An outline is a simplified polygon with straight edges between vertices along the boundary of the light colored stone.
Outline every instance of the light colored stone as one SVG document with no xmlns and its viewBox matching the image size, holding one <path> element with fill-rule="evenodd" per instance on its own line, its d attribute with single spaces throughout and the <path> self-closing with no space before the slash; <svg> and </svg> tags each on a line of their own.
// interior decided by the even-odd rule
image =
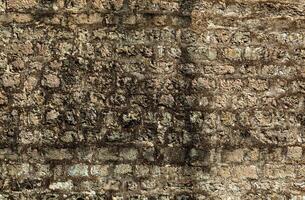
<svg viewBox="0 0 305 200">
<path fill-rule="evenodd" d="M 256 166 L 254 165 L 244 166 L 240 165 L 242 166 L 234 166 L 233 171 L 234 176 L 239 179 L 258 179 L 258 175 Z"/>
<path fill-rule="evenodd" d="M 213 48 L 209 48 L 207 52 L 207 56 L 209 60 L 215 60 L 217 57 L 217 49 Z"/>
<path fill-rule="evenodd" d="M 98 148 L 96 151 L 96 159 L 101 160 L 117 160 L 119 158 L 117 154 L 114 149 L 108 148 Z"/>
<path fill-rule="evenodd" d="M 61 140 L 62 141 L 66 143 L 70 143 L 74 141 L 74 137 L 78 136 L 77 135 L 77 133 L 73 131 L 66 131 L 66 132 L 62 134 L 60 138 Z"/>
<path fill-rule="evenodd" d="M 101 23 L 103 20 L 104 19 L 100 14 L 96 13 L 97 14 L 80 14 L 74 15 L 74 18 L 77 24 L 90 24 Z"/>
<path fill-rule="evenodd" d="M 224 56 L 229 59 L 232 60 L 239 60 L 241 59 L 242 51 L 242 50 L 236 47 L 234 48 L 228 48 L 224 50 Z"/>
<path fill-rule="evenodd" d="M 137 16 L 135 15 L 129 15 L 131 16 L 127 16 L 127 17 L 122 20 L 124 20 L 123 23 L 129 25 L 135 25 L 137 21 Z"/>
<path fill-rule="evenodd" d="M 221 166 L 217 167 L 214 167 L 216 168 L 212 170 L 216 172 L 214 173 L 218 176 L 225 178 L 229 178 L 231 175 L 231 171 L 229 170 L 231 170 L 229 166 Z"/>
<path fill-rule="evenodd" d="M 7 0 L 7 8 L 10 9 L 28 9 L 38 5 L 38 4 L 37 0 Z"/>
<path fill-rule="evenodd" d="M 259 160 L 260 154 L 259 149 L 255 148 L 255 149 L 250 150 L 252 151 L 247 152 L 246 157 L 247 159 L 251 161 L 255 161 Z"/>
<path fill-rule="evenodd" d="M 305 175 L 305 165 L 297 165 L 296 168 L 297 175 L 300 177 L 304 177 Z"/>
<path fill-rule="evenodd" d="M 127 174 L 132 172 L 132 166 L 128 164 L 118 164 L 120 165 L 116 165 L 114 171 L 116 174 Z"/>
<path fill-rule="evenodd" d="M 269 178 L 271 179 L 288 178 L 294 178 L 296 174 L 295 173 L 295 166 L 293 165 L 274 164 L 266 164 L 264 167 L 264 175 Z"/>
<path fill-rule="evenodd" d="M 198 78 L 193 80 L 192 83 L 193 86 L 199 89 L 208 90 L 214 89 L 216 85 L 214 80 L 207 78 L 200 77 Z"/>
<path fill-rule="evenodd" d="M 78 12 L 82 10 L 85 10 L 87 5 L 87 0 L 73 0 L 65 1 L 61 0 L 59 0 L 64 2 L 62 3 L 58 3 L 57 5 L 58 7 L 65 6 L 66 9 L 71 12 Z"/>
<path fill-rule="evenodd" d="M 244 149 L 236 149 L 232 151 L 226 151 L 223 157 L 224 157 L 224 159 L 228 162 L 242 162 L 244 157 Z"/>
<path fill-rule="evenodd" d="M 71 153 L 70 153 L 68 149 L 48 149 L 46 153 L 46 158 L 52 160 L 58 160 L 71 159 L 73 157 Z"/>
<path fill-rule="evenodd" d="M 63 165 L 54 165 L 56 166 L 52 167 L 53 175 L 54 179 L 61 179 L 64 175 L 64 169 Z"/>
<path fill-rule="evenodd" d="M 4 105 L 7 104 L 8 100 L 8 98 L 3 94 L 5 93 L 0 92 L 0 105 Z"/>
<path fill-rule="evenodd" d="M 91 175 L 95 176 L 99 176 L 104 177 L 109 175 L 109 167 L 111 166 L 107 165 L 95 165 L 91 166 Z"/>
<path fill-rule="evenodd" d="M 6 1 L 4 0 L 0 0 L 0 12 L 4 12 L 6 8 Z"/>
<path fill-rule="evenodd" d="M 58 118 L 59 114 L 60 113 L 55 110 L 50 110 L 52 111 L 47 112 L 46 117 L 47 120 L 54 120 Z"/>
<path fill-rule="evenodd" d="M 73 184 L 71 180 L 67 181 L 66 181 L 51 183 L 49 186 L 49 188 L 52 190 L 66 190 L 70 191 L 73 187 Z"/>
<path fill-rule="evenodd" d="M 32 131 L 21 131 L 19 135 L 19 140 L 21 144 L 38 144 L 36 143 L 40 142 L 41 138 L 41 132 L 36 130 Z"/>
<path fill-rule="evenodd" d="M 13 177 L 18 177 L 18 178 L 22 177 L 24 178 L 29 176 L 30 175 L 30 171 L 31 167 L 29 163 L 24 163 L 22 164 L 12 164 L 7 167 L 8 170 L 8 174 Z"/>
<path fill-rule="evenodd" d="M 294 146 L 292 147 L 288 147 L 287 153 L 287 157 L 292 160 L 300 160 L 302 156 L 302 147 Z"/>
<path fill-rule="evenodd" d="M 60 80 L 58 76 L 53 74 L 46 74 L 48 75 L 44 75 L 44 79 L 42 81 L 42 85 L 46 86 L 50 88 L 56 88 L 60 86 Z"/>
<path fill-rule="evenodd" d="M 124 2 L 124 0 L 111 0 L 112 6 L 117 10 L 118 10 L 122 9 Z"/>
<path fill-rule="evenodd" d="M 165 105 L 170 107 L 174 105 L 175 101 L 174 97 L 171 95 L 162 95 L 160 98 L 160 104 Z"/>
<path fill-rule="evenodd" d="M 88 170 L 88 166 L 84 164 L 77 164 L 70 166 L 68 169 L 68 174 L 69 176 L 78 177 L 84 177 L 89 175 Z"/>
<path fill-rule="evenodd" d="M 4 87 L 18 87 L 20 84 L 20 74 L 6 73 L 3 75 L 2 76 L 2 83 Z"/>
<path fill-rule="evenodd" d="M 216 66 L 212 66 L 212 67 L 217 74 L 233 74 L 235 72 L 235 68 L 233 66 L 229 65 L 218 65 Z"/>
<path fill-rule="evenodd" d="M 107 5 L 105 5 L 105 0 L 92 0 L 92 4 L 93 8 L 100 11 L 104 11 L 104 13 L 107 9 Z"/>
<path fill-rule="evenodd" d="M 12 18 L 14 22 L 21 23 L 27 23 L 32 21 L 33 20 L 33 16 L 30 14 L 15 13 L 11 15 Z M 28 50 L 29 50 L 28 53 L 30 54 L 34 52 L 29 49 Z"/>
<path fill-rule="evenodd" d="M 108 190 L 117 191 L 119 190 L 121 185 L 120 181 L 114 179 L 110 179 L 103 177 L 98 179 L 100 183 L 98 183 L 102 186 L 104 190 Z"/>
<path fill-rule="evenodd" d="M 267 80 L 257 79 L 251 79 L 253 78 L 249 79 L 249 87 L 250 87 L 257 91 L 263 91 L 268 89 L 268 82 Z"/>
<path fill-rule="evenodd" d="M 35 166 L 35 170 L 34 172 L 35 176 L 40 177 L 50 177 L 52 174 L 50 170 L 50 165 L 44 164 L 36 164 Z"/>
<path fill-rule="evenodd" d="M 24 88 L 27 92 L 31 92 L 36 86 L 38 82 L 38 79 L 34 76 L 29 76 L 24 83 Z"/>
<path fill-rule="evenodd" d="M 246 47 L 245 52 L 245 58 L 249 60 L 257 60 L 262 58 L 263 56 L 263 49 L 261 48 L 256 48 Z"/>
<path fill-rule="evenodd" d="M 123 6 L 124 0 L 92 0 L 92 5 L 94 9 L 104 12 L 111 9 L 112 8 L 114 8 L 114 10 L 120 10 Z"/>
<path fill-rule="evenodd" d="M 123 148 L 125 149 L 121 149 L 120 152 L 120 157 L 124 159 L 125 160 L 136 160 L 138 156 L 138 152 L 137 149 L 131 148 Z"/>
<path fill-rule="evenodd" d="M 166 25 L 168 19 L 166 15 L 162 15 L 158 16 L 158 15 L 153 18 L 153 23 L 157 26 L 162 26 Z"/>
<path fill-rule="evenodd" d="M 135 170 L 135 172 L 136 176 L 140 177 L 144 177 L 149 175 L 149 167 L 144 165 L 136 165 Z"/>
<path fill-rule="evenodd" d="M 147 190 L 151 190 L 157 187 L 157 182 L 154 180 L 143 180 L 141 183 L 141 187 Z"/>
</svg>

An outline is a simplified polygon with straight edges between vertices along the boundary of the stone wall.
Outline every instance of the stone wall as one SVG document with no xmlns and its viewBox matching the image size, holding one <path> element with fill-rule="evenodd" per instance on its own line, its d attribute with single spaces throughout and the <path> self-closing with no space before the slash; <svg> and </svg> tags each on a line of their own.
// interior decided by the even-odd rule
<svg viewBox="0 0 305 200">
<path fill-rule="evenodd" d="M 200 200 L 305 199 L 305 157 L 303 153 L 305 145 L 305 111 L 304 107 L 305 75 L 305 0 L 43 0 L 0 0 L 0 199 L 76 199 L 93 199 L 189 200 L 196 199 Z"/>
</svg>

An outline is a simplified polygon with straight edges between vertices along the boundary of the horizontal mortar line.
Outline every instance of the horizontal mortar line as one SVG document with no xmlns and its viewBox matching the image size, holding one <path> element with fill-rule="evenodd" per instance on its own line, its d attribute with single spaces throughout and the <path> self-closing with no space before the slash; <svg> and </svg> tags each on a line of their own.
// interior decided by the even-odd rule
<svg viewBox="0 0 305 200">
<path fill-rule="evenodd" d="M 240 44 L 236 44 L 214 43 L 203 43 L 199 42 L 193 43 L 184 43 L 183 40 L 182 41 L 179 45 L 183 48 L 192 47 L 198 48 L 202 47 L 204 48 L 205 46 L 208 50 L 209 47 L 222 48 L 244 48 L 248 47 L 253 48 L 251 47 L 256 48 L 260 47 L 267 50 L 269 49 L 276 49 L 281 50 L 281 48 L 287 49 L 287 47 L 295 48 L 300 47 L 298 48 L 302 48 L 302 46 L 297 46 L 284 45 L 276 42 L 270 41 L 263 41 L 260 43 L 254 42 L 256 43 Z M 268 43 L 268 44 L 265 42 L 274 42 L 272 43 Z M 305 43 L 305 39 L 304 37 L 304 41 Z M 288 49 L 288 50 L 292 50 L 290 49 Z M 276 50 L 272 50 L 274 51 Z M 305 44 L 304 45 L 305 47 Z"/>
<path fill-rule="evenodd" d="M 239 31 L 249 31 L 254 32 L 257 30 L 260 25 L 259 25 L 255 28 L 251 27 L 251 25 L 247 25 L 231 26 L 224 26 L 220 25 L 208 24 L 207 28 L 206 25 L 204 29 L 208 31 L 211 30 L 227 30 L 234 31 L 232 30 Z M 305 24 L 304 27 L 299 27 L 292 29 L 286 29 L 286 27 L 275 27 L 277 26 L 271 27 L 266 27 L 263 32 L 263 33 L 266 32 L 266 33 L 271 32 L 280 32 L 288 30 L 286 31 L 289 32 L 300 32 L 305 30 Z M 201 28 L 193 28 L 195 29 L 191 29 L 195 32 L 202 32 Z"/>
<path fill-rule="evenodd" d="M 242 29 L 238 29 L 238 32 L 244 32 L 252 34 L 254 34 L 253 37 L 255 38 L 260 34 L 270 34 L 270 36 L 274 36 L 273 34 L 277 33 L 292 34 L 296 33 L 301 34 L 304 38 L 305 39 L 305 34 L 302 30 L 296 29 L 298 30 L 294 30 L 276 31 L 264 31 L 256 29 L 248 29 L 248 28 L 243 30 L 244 27 L 239 27 Z M 187 32 L 185 31 L 189 31 L 193 34 L 198 35 L 204 35 L 205 33 L 206 32 L 199 33 L 195 33 L 197 32 L 192 31 L 190 27 L 186 27 L 188 28 L 181 28 L 182 31 Z M 223 26 L 223 28 L 224 29 L 221 29 L 222 27 L 216 27 L 215 30 L 231 30 L 229 26 L 228 28 Z"/>
<path fill-rule="evenodd" d="M 77 160 L 74 158 L 68 160 L 64 159 L 60 160 L 51 160 L 47 159 L 42 161 L 36 162 L 27 162 L 27 164 L 49 164 L 50 161 L 56 165 L 61 165 L 60 162 L 64 162 L 65 166 L 69 166 L 77 164 L 84 164 L 92 167 L 93 166 L 99 165 L 100 166 L 104 166 L 113 165 L 114 168 L 117 165 L 124 164 L 128 164 L 132 166 L 133 167 L 141 166 L 150 167 L 148 166 L 155 167 L 160 167 L 160 168 L 169 166 L 172 167 L 181 168 L 200 169 L 210 167 L 217 167 L 219 163 L 215 162 L 211 162 L 208 164 L 202 163 L 204 164 L 190 164 L 190 165 L 182 163 L 170 163 L 172 162 L 157 163 L 161 161 L 157 161 L 148 163 L 143 162 L 143 160 L 138 160 L 130 161 L 129 163 L 123 162 L 118 161 L 120 160 L 110 160 L 106 162 L 102 161 L 97 161 L 99 160 L 84 162 L 87 160 Z M 6 162 L 4 162 L 4 164 L 11 165 L 16 165 L 24 163 L 23 161 L 14 162 L 14 160 L 10 160 Z M 219 165 L 229 165 L 233 163 L 231 163 L 224 162 Z M 256 164 L 256 162 L 247 162 L 247 165 L 251 165 Z M 89 176 L 84 178 L 95 177 L 98 175 L 93 175 Z M 224 148 L 214 148 L 217 149 L 226 149 Z M 58 164 L 56 163 L 59 162 Z"/>
<path fill-rule="evenodd" d="M 246 65 L 250 65 L 250 66 L 258 64 L 258 62 L 262 62 L 262 60 L 256 60 L 256 62 L 255 62 L 248 60 L 239 60 L 231 61 L 228 59 L 217 59 L 215 60 L 222 61 L 223 66 L 224 65 L 228 65 L 238 67 Z M 197 65 L 216 65 L 220 62 L 214 61 L 209 61 L 208 59 L 204 59 L 198 60 L 193 59 L 187 63 L 191 63 Z M 297 65 L 294 63 L 291 64 L 291 60 L 284 62 L 278 61 L 280 62 L 272 62 L 269 60 L 265 60 L 266 63 L 263 65 L 261 66 L 278 65 L 285 65 L 291 67 Z M 299 61 L 299 63 L 303 63 L 305 61 Z M 298 78 L 302 78 L 301 76 Z M 272 78 L 272 76 L 269 77 Z M 269 78 L 268 76 L 267 78 Z M 276 76 L 275 78 L 277 78 Z"/>
<path fill-rule="evenodd" d="M 255 4 L 262 3 L 273 3 L 278 4 L 291 5 L 303 5 L 305 4 L 305 0 L 298 0 L 294 1 L 288 0 L 226 0 L 224 1 L 220 0 L 216 0 L 216 2 L 224 3 L 228 3 L 232 4 L 239 3 Z M 215 0 L 206 0 L 209 2 L 215 3 Z"/>
<path fill-rule="evenodd" d="M 106 16 L 110 14 L 116 16 L 121 16 L 121 15 L 125 16 L 130 13 L 123 13 L 117 12 L 119 13 L 108 11 L 110 12 L 102 12 L 94 11 L 90 12 L 86 11 L 80 12 L 58 11 L 50 11 L 32 12 L 12 11 L 9 11 L 5 12 L 0 12 L 0 16 L 3 15 L 18 14 L 31 15 L 35 16 L 36 15 L 41 15 L 47 17 L 59 16 L 63 16 L 68 17 L 76 15 L 84 15 L 82 14 L 89 15 L 99 14 L 103 17 Z M 243 16 L 237 15 L 227 15 L 223 14 L 215 13 L 208 11 L 209 12 L 204 12 L 202 19 L 207 19 L 205 20 L 213 19 L 217 18 L 242 20 L 242 21 L 247 20 L 257 19 L 259 14 L 261 14 L 259 12 Z M 294 20 L 304 19 L 305 18 L 305 14 L 302 16 L 296 14 L 295 16 L 280 15 L 276 16 L 259 16 L 260 20 L 265 20 L 269 19 L 274 20 L 281 19 L 281 20 L 285 19 Z M 192 19 L 193 17 L 190 15 L 183 15 L 178 12 L 174 13 L 159 13 L 137 12 L 131 12 L 131 15 L 135 15 L 139 14 L 143 15 L 148 14 L 152 14 L 153 16 L 164 15 L 174 17 L 184 18 L 188 18 Z M 304 11 L 305 13 L 305 8 Z"/>
<path fill-rule="evenodd" d="M 206 20 L 215 19 L 215 17 L 217 17 L 216 19 L 228 19 L 245 21 L 249 20 L 258 19 L 258 18 L 264 20 L 269 19 L 273 20 L 280 19 L 302 19 L 304 16 L 305 18 L 305 14 L 301 15 L 296 14 L 292 16 L 290 15 L 277 15 L 261 16 L 259 12 L 251 14 L 244 15 L 240 14 L 239 13 L 235 15 L 223 14 L 215 13 L 211 11 L 209 12 L 210 11 L 206 12 L 205 12 L 201 18 Z M 193 18 L 192 15 L 191 18 Z M 305 8 L 304 11 L 305 13 Z M 194 18 L 197 19 L 199 18 Z"/>
<path fill-rule="evenodd" d="M 265 29 L 264 31 L 254 28 L 249 27 L 247 26 L 235 27 L 216 25 L 207 25 L 209 26 L 205 27 L 205 30 L 209 31 L 210 30 L 224 30 L 233 31 L 233 30 L 241 32 L 259 33 L 267 33 L 282 32 L 293 33 L 298 32 L 296 33 L 301 33 L 305 30 L 305 26 L 303 29 L 302 27 L 295 29 L 294 30 L 290 29 L 279 30 L 275 28 L 270 30 L 271 29 Z M 202 31 L 199 32 L 199 31 L 195 29 L 189 28 L 191 30 L 195 33 L 199 34 L 198 35 L 202 34 Z"/>
<path fill-rule="evenodd" d="M 253 32 L 252 33 L 259 29 L 248 26 L 233 26 L 235 27 L 230 26 L 212 25 L 208 25 L 205 29 L 205 31 L 216 30 L 221 30 L 238 31 L 244 32 L 249 31 Z M 290 29 L 286 29 L 285 27 L 280 28 L 278 27 L 269 27 L 265 29 L 262 33 L 282 32 L 286 32 L 284 31 L 288 30 L 286 31 L 292 33 L 297 32 L 303 32 L 305 29 L 305 25 L 304 27 L 300 27 L 293 29 L 295 30 Z M 202 30 L 200 31 L 201 28 L 193 29 L 194 32 L 202 32 Z"/>
<path fill-rule="evenodd" d="M 295 49 L 296 48 L 305 48 L 305 37 L 304 40 L 304 44 L 292 44 L 288 42 L 286 43 L 288 44 L 284 44 L 278 41 L 262 41 L 261 43 L 255 42 L 246 44 L 222 43 L 221 42 L 217 43 L 203 43 L 199 42 L 193 43 L 183 42 L 183 39 L 180 46 L 183 48 L 192 47 L 201 48 L 199 47 L 203 47 L 210 48 L 208 47 L 219 48 L 245 48 L 249 47 L 252 48 L 256 48 L 260 47 L 267 50 L 271 48 L 281 50 L 282 47 L 283 49 L 284 47 L 285 51 L 290 51 Z M 268 44 L 266 43 L 269 42 Z"/>
<path fill-rule="evenodd" d="M 264 3 L 273 3 L 276 5 L 281 4 L 279 5 L 286 6 L 301 6 L 305 4 L 304 0 L 294 1 L 294 2 L 286 0 L 234 0 L 232 1 L 226 1 L 223 3 L 228 3 L 229 5 L 242 3 L 243 4 L 256 6 L 257 4 Z M 148 12 L 153 14 L 156 13 L 180 13 L 180 12 L 176 10 L 172 11 L 167 11 L 166 9 L 162 11 L 162 7 L 160 10 L 155 10 L 147 8 L 140 8 L 138 9 L 134 8 L 130 8 L 127 10 L 116 10 L 106 9 L 105 8 L 106 12 L 110 12 L 122 13 L 138 11 L 139 12 Z M 86 5 L 82 8 L 62 8 L 59 10 L 66 10 L 69 12 L 78 12 L 75 10 L 84 11 L 88 11 L 92 10 L 97 12 L 100 9 L 91 8 Z M 5 9 L 9 11 L 14 10 L 28 10 L 32 12 L 33 8 L 29 9 L 23 9 L 7 8 Z M 49 8 L 44 8 L 40 6 L 34 6 L 34 9 L 41 10 L 45 9 L 47 10 Z M 100 10 L 100 12 L 105 12 L 105 11 Z M 209 8 L 207 9 L 211 9 L 213 8 Z"/>
<path fill-rule="evenodd" d="M 43 24 L 46 26 L 54 27 L 69 28 L 69 26 L 64 24 L 52 23 L 48 23 L 41 21 L 37 25 L 37 21 L 32 20 L 29 22 L 17 22 L 14 20 L 9 21 L 1 20 L 0 18 L 0 25 L 5 26 L 6 26 L 10 24 L 19 24 L 22 26 L 36 25 L 42 26 Z M 77 27 L 87 28 L 91 30 L 96 30 L 101 28 L 105 28 L 114 29 L 118 28 L 119 23 L 113 24 L 104 24 L 102 21 L 97 23 L 93 23 L 73 24 Z M 243 26 L 234 26 L 234 27 L 215 25 L 209 25 L 208 27 L 204 27 L 206 31 L 215 30 L 228 30 L 245 31 L 249 31 L 254 32 L 256 29 Z M 174 25 L 166 26 L 162 26 L 154 25 L 153 28 L 171 28 L 175 30 L 188 29 L 195 31 L 193 32 L 198 32 L 198 30 L 192 28 L 187 26 Z M 122 25 L 121 28 L 128 28 L 128 29 L 132 28 L 132 30 L 142 30 L 146 27 L 144 25 L 147 23 L 143 23 L 141 27 L 141 24 L 129 25 Z M 280 30 L 276 28 L 278 27 L 274 27 L 272 28 L 262 32 L 272 32 L 276 31 L 281 32 L 281 30 L 283 31 L 287 31 L 284 27 Z M 305 30 L 305 26 L 303 27 L 298 27 L 296 30 L 299 32 Z M 296 32 L 291 30 L 290 29 L 291 33 Z M 198 35 L 200 35 L 199 32 Z"/>
<path fill-rule="evenodd" d="M 74 164 L 79 162 L 82 161 L 87 164 L 94 165 L 107 165 L 113 163 L 114 161 L 118 161 L 113 164 L 125 163 L 123 164 L 136 164 L 133 166 L 144 165 L 150 165 L 163 166 L 167 164 L 165 163 L 160 164 L 158 160 L 154 161 L 143 162 L 143 158 L 139 158 L 140 163 L 133 163 L 135 162 L 129 160 L 128 162 L 122 162 L 122 160 L 109 159 L 103 160 L 104 159 L 95 158 L 91 161 L 85 160 L 87 159 L 82 160 L 78 158 L 73 154 L 72 153 L 73 158 L 67 159 L 50 159 L 46 158 L 40 162 L 38 163 L 44 164 L 48 164 L 50 160 L 51 161 L 56 164 L 60 164 L 60 162 L 65 161 L 70 161 L 70 162 L 66 164 Z M 8 158 L 8 156 L 16 156 L 24 154 L 22 153 L 16 153 L 14 154 L 3 154 L 0 156 L 4 156 L 7 158 L 0 159 L 0 162 L 3 162 L 9 164 L 14 164 L 20 162 L 20 159 Z M 25 152 L 26 150 L 33 149 L 37 150 L 38 152 L 43 151 L 40 149 L 45 149 L 46 147 L 42 145 L 43 146 L 23 148 L 18 146 L 17 145 L 17 149 L 22 151 Z M 242 148 L 247 148 L 251 147 L 253 148 L 257 147 L 255 143 L 252 143 L 254 144 L 239 146 L 241 145 L 236 145 L 233 147 L 237 148 L 244 147 Z M 217 145 L 209 145 L 208 148 L 221 150 L 227 148 Z M 58 150 L 66 150 L 70 151 L 75 150 L 79 150 L 79 149 L 68 147 L 69 148 L 64 147 L 66 148 L 55 148 Z M 198 150 L 204 150 L 208 147 L 207 146 L 203 144 L 204 145 L 195 148 Z M 279 144 L 278 147 L 294 146 L 296 144 Z M 186 147 L 176 146 L 171 149 L 186 149 Z M 81 146 L 81 148 L 83 148 L 87 149 L 91 146 Z M 270 145 L 266 146 L 258 146 L 261 148 L 265 148 L 269 146 Z M 296 142 L 300 145 L 304 146 L 305 145 L 300 142 Z M 90 150 L 97 150 L 98 152 L 98 149 L 93 148 Z M 9 149 L 12 147 L 10 146 L 9 146 L 5 149 Z M 52 148 L 54 146 L 47 146 L 48 148 Z M 29 163 L 37 163 L 35 162 L 29 161 Z M 122 159 L 119 157 L 115 158 L 118 159 Z M 98 155 L 99 154 L 95 154 L 94 157 Z M 218 132 L 214 132 L 214 134 L 216 133 Z M 305 165 L 305 160 L 304 163 Z M 219 163 L 214 163 L 217 164 Z"/>
<path fill-rule="evenodd" d="M 285 61 L 281 61 L 277 59 L 263 59 L 251 60 L 241 59 L 231 60 L 227 58 L 221 58 L 223 59 L 218 58 L 214 60 L 219 60 L 217 61 L 211 61 L 207 59 L 200 59 L 198 60 L 194 59 L 193 58 L 191 63 L 200 64 L 206 64 L 208 60 L 209 65 L 210 64 L 219 63 L 219 61 L 222 61 L 223 64 L 227 64 L 237 66 L 242 66 L 246 64 L 249 65 L 249 64 L 253 65 L 256 64 L 260 64 L 257 62 L 263 62 L 264 65 L 261 66 L 269 65 L 273 65 L 275 64 L 280 65 L 293 66 L 298 65 L 304 63 L 304 59 L 298 61 L 293 58 L 290 59 Z"/>
<path fill-rule="evenodd" d="M 107 28 L 111 29 L 122 28 L 120 29 L 125 28 L 129 30 L 143 30 L 143 29 L 147 23 L 131 25 L 123 24 L 119 23 L 113 24 L 106 24 L 102 21 L 94 23 L 78 23 L 72 24 L 77 27 L 86 28 L 90 30 L 95 30 L 101 28 Z M 38 21 L 32 20 L 28 22 L 17 22 L 14 20 L 9 21 L 1 20 L 0 18 L 0 26 L 3 25 L 5 26 L 9 24 L 17 24 L 29 26 L 29 25 L 40 26 L 43 24 L 47 26 L 51 26 L 59 28 L 70 28 L 71 26 L 64 24 L 54 23 L 50 22 Z M 163 26 L 155 25 L 151 25 L 151 28 L 171 28 L 177 30 L 182 28 L 185 26 L 175 25 L 169 25 Z"/>
<path fill-rule="evenodd" d="M 138 15 L 136 14 L 144 15 L 148 14 L 154 16 L 164 15 L 168 16 L 186 18 L 188 18 L 192 15 L 188 14 L 184 14 L 180 12 L 175 11 L 173 12 L 166 12 L 162 11 L 158 12 L 144 11 L 131 10 L 126 12 L 127 11 L 121 11 L 123 12 L 117 11 L 113 11 L 109 10 L 109 11 L 88 10 L 82 10 L 75 12 L 67 10 L 51 11 L 53 10 L 44 10 L 36 9 L 36 11 L 32 9 L 27 11 L 21 10 L 9 10 L 1 12 L 0 11 L 0 15 L 3 14 L 24 14 L 41 15 L 39 14 L 46 15 L 68 15 L 66 14 L 73 15 L 83 14 L 90 15 L 95 14 L 108 15 L 110 14 L 116 16 L 125 15 L 123 16 Z"/>
<path fill-rule="evenodd" d="M 298 20 L 304 20 L 305 18 L 305 16 L 297 17 L 279 16 L 275 17 L 264 17 L 260 18 L 260 24 L 257 25 L 264 24 L 270 24 L 276 22 L 278 20 L 291 20 L 288 22 L 294 22 Z M 213 22 L 213 20 L 217 19 L 222 20 L 227 19 L 224 17 L 214 18 L 219 16 L 215 16 L 210 19 L 210 18 L 203 17 L 202 19 L 206 19 L 204 20 Z M 236 19 L 238 20 L 234 20 L 230 21 L 233 23 L 234 22 L 245 23 L 243 22 L 248 21 L 253 20 L 251 19 L 245 18 L 247 19 L 240 18 Z M 251 24 L 242 24 L 239 26 L 248 26 L 252 25 L 253 27 L 253 23 Z M 256 18 L 258 17 L 254 18 L 254 19 L 258 19 Z"/>
<path fill-rule="evenodd" d="M 259 43 L 260 42 L 250 42 L 246 44 L 223 43 L 219 42 L 220 43 L 198 42 L 186 42 L 185 43 L 183 39 L 178 39 L 178 38 L 171 42 L 165 41 L 134 42 L 130 41 L 125 41 L 129 38 L 110 39 L 106 39 L 117 46 L 136 46 L 155 47 L 159 46 L 164 47 L 175 47 L 180 49 L 182 48 L 193 47 L 198 48 L 203 47 L 208 49 L 209 47 L 218 48 L 247 48 L 245 47 L 255 48 L 262 47 L 260 48 L 269 49 L 271 48 L 276 49 L 280 49 L 279 47 L 283 48 L 287 51 L 288 50 L 292 50 L 296 48 L 304 48 L 305 46 L 305 34 L 304 36 L 304 44 L 290 44 L 288 41 L 287 44 L 282 44 L 281 42 L 275 41 L 263 41 Z M 89 43 L 92 42 L 99 42 L 99 40 L 104 41 L 104 39 L 99 38 L 99 37 L 92 34 L 89 38 Z M 273 42 L 271 43 L 265 44 L 267 43 L 265 42 Z M 119 44 L 116 42 L 120 42 Z M 272 37 L 272 35 L 269 36 Z M 151 29 L 146 29 L 149 30 Z"/>
<path fill-rule="evenodd" d="M 207 27 L 206 30 L 232 30 L 232 29 L 236 30 L 240 32 L 247 32 L 255 34 L 271 34 L 270 36 L 274 36 L 272 34 L 277 33 L 283 33 L 287 34 L 296 33 L 302 34 L 304 33 L 303 28 L 300 28 L 296 30 L 285 30 L 283 31 L 279 30 L 275 30 L 267 31 L 269 30 L 264 31 L 256 29 L 251 29 L 244 27 L 234 28 L 236 27 L 217 26 L 209 26 L 211 27 Z M 179 27 L 179 29 L 174 29 L 173 27 L 173 30 L 191 31 L 193 34 L 197 35 L 201 35 L 204 33 L 196 33 L 196 31 L 193 31 L 191 27 Z M 103 26 L 105 27 L 90 27 L 90 29 L 95 30 L 97 30 L 101 28 L 108 28 L 111 30 L 115 28 L 116 27 L 107 27 L 107 25 Z M 138 27 L 140 31 L 141 30 L 146 30 L 150 31 L 151 30 L 155 30 L 154 27 Z M 36 27 L 34 28 L 39 28 L 44 29 L 44 28 L 41 23 L 40 26 L 41 27 Z M 52 25 L 55 26 L 59 24 L 46 24 L 46 26 Z M 164 28 L 169 28 L 165 26 Z M 136 28 L 132 30 L 137 30 Z"/>
<path fill-rule="evenodd" d="M 243 75 L 235 73 L 235 74 L 221 74 L 213 73 L 215 74 L 208 73 L 210 74 L 203 72 L 198 72 L 200 73 L 195 73 L 197 78 L 211 78 L 214 80 L 242 80 L 254 79 L 257 80 L 278 80 L 278 79 L 290 81 L 297 80 L 302 80 L 302 77 L 297 74 L 292 75 L 288 76 L 274 75 L 275 76 L 269 75 L 270 76 L 258 75 Z M 298 77 L 298 79 L 295 78 Z"/>
</svg>

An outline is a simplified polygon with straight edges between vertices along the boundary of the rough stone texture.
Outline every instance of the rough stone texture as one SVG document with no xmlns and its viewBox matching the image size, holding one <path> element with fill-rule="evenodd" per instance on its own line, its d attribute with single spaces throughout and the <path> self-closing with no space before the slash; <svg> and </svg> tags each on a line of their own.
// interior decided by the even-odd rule
<svg viewBox="0 0 305 200">
<path fill-rule="evenodd" d="M 303 154 L 305 145 L 305 61 L 305 0 L 291 0 L 0 0 L 0 199 L 65 199 L 69 200 L 96 199 L 188 200 L 195 199 L 202 200 L 305 199 L 305 158 Z"/>
</svg>

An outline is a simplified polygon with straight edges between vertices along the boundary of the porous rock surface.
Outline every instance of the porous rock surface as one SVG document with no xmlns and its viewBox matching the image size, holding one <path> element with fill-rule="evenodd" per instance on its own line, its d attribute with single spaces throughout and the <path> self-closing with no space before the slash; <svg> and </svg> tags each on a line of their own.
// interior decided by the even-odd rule
<svg viewBox="0 0 305 200">
<path fill-rule="evenodd" d="M 305 157 L 303 153 L 305 145 L 305 116 L 304 112 L 305 70 L 305 0 L 0 0 L 0 199 L 78 199 L 96 199 L 186 200 L 197 199 L 202 200 L 303 199 L 305 195 Z"/>
</svg>

